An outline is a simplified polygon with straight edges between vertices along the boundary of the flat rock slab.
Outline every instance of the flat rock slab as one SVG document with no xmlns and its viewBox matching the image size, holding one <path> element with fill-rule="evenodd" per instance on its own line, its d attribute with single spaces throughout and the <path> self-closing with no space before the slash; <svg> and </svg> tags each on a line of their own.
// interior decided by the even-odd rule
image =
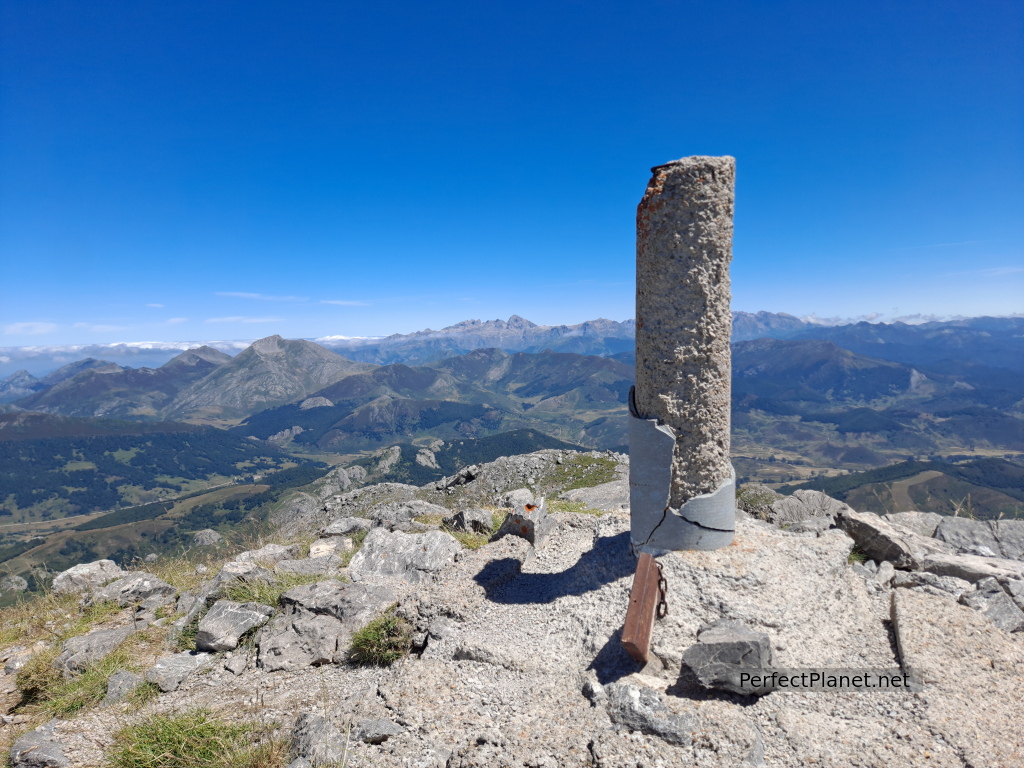
<svg viewBox="0 0 1024 768">
<path fill-rule="evenodd" d="M 144 572 L 131 572 L 93 592 L 93 602 L 108 601 L 115 602 L 121 607 L 145 603 L 147 608 L 154 608 L 174 601 L 177 591 L 174 587 L 153 574 Z"/>
<path fill-rule="evenodd" d="M 233 650 L 237 648 L 240 638 L 247 632 L 266 623 L 275 610 L 269 606 L 251 602 L 242 604 L 229 600 L 218 600 L 199 622 L 195 641 L 197 651 L 215 652 Z"/>
<path fill-rule="evenodd" d="M 164 692 L 174 691 L 192 674 L 212 663 L 212 655 L 199 653 L 185 652 L 159 658 L 155 665 L 147 671 L 145 677 L 147 681 L 155 684 Z"/>
<path fill-rule="evenodd" d="M 1013 560 L 972 555 L 930 554 L 923 558 L 921 569 L 939 576 L 951 576 L 975 583 L 989 577 L 1002 581 L 1006 579 L 1024 579 L 1024 563 Z"/>
<path fill-rule="evenodd" d="M 962 754 L 966 766 L 1024 766 L 1024 731 L 1021 714 L 1024 710 L 1024 648 L 982 616 L 971 610 L 947 599 L 904 589 L 895 589 L 892 598 L 892 619 L 903 664 L 912 670 L 924 687 L 919 695 L 926 703 L 925 717 L 929 726 Z"/>
<path fill-rule="evenodd" d="M 944 516 L 930 512 L 909 511 L 886 514 L 881 517 L 889 523 L 897 525 L 918 535 L 928 538 L 934 537 L 937 528 Z"/>
<path fill-rule="evenodd" d="M 462 546 L 449 534 L 439 531 L 431 531 L 420 534 L 408 534 L 397 532 L 389 532 L 383 528 L 374 528 L 368 534 L 361 549 L 356 554 L 349 565 L 348 574 L 355 581 L 381 581 L 417 584 L 431 581 L 435 575 L 452 562 Z"/>
<path fill-rule="evenodd" d="M 125 572 L 111 560 L 100 560 L 90 563 L 76 565 L 62 572 L 55 577 L 52 584 L 52 591 L 58 594 L 71 593 L 88 593 L 119 577 L 123 576 Z"/>
<path fill-rule="evenodd" d="M 54 735 L 54 720 L 20 737 L 15 742 L 10 753 L 10 762 L 11 768 L 68 768 L 71 764 L 70 760 L 65 756 L 64 748 Z"/>
<path fill-rule="evenodd" d="M 344 567 L 342 559 L 333 553 L 320 556 L 294 560 L 282 560 L 275 567 L 275 572 L 303 575 L 323 575 L 336 574 Z"/>
<path fill-rule="evenodd" d="M 998 557 L 1001 553 L 999 543 L 988 522 L 984 521 L 958 517 L 944 517 L 939 523 L 933 537 L 949 544 L 959 553 L 975 554 L 991 557 Z"/>
<path fill-rule="evenodd" d="M 88 666 L 101 660 L 114 650 L 132 634 L 134 627 L 129 626 L 114 629 L 94 631 L 82 636 L 71 638 L 62 645 L 62 652 L 57 658 L 55 663 L 68 675 L 82 672 Z"/>
</svg>

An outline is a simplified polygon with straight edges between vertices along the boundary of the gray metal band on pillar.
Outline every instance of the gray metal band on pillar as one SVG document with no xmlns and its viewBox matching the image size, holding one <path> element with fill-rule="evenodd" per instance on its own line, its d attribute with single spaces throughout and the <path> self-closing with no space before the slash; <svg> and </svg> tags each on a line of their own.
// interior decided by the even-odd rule
<svg viewBox="0 0 1024 768">
<path fill-rule="evenodd" d="M 716 549 L 732 542 L 735 512 L 735 475 L 730 459 L 731 321 L 729 267 L 731 257 L 735 162 L 731 157 L 690 157 L 656 167 L 637 212 L 636 388 L 630 399 L 630 435 L 631 537 L 634 553 L 642 549 L 656 553 L 682 549 Z"/>
</svg>

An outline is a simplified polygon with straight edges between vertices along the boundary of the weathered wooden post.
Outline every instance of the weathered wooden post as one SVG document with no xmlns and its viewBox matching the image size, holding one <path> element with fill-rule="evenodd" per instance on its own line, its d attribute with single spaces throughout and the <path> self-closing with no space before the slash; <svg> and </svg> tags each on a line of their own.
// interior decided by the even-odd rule
<svg viewBox="0 0 1024 768">
<path fill-rule="evenodd" d="M 630 437 L 631 537 L 634 553 L 644 550 L 656 555 L 671 550 L 720 548 L 732 543 L 735 515 L 735 478 L 730 459 L 731 325 L 729 266 L 732 252 L 735 158 L 696 156 L 655 167 L 637 213 L 636 336 L 636 383 L 631 403 Z"/>
<path fill-rule="evenodd" d="M 622 635 L 623 646 L 637 662 L 647 662 L 653 620 L 664 611 L 665 586 L 654 557 L 674 550 L 723 548 L 733 541 L 735 517 L 735 475 L 730 461 L 731 325 L 729 266 L 732 248 L 735 158 L 696 156 L 655 167 L 637 212 L 636 318 L 636 383 L 630 395 L 630 487 L 632 551 L 640 557 Z"/>
</svg>

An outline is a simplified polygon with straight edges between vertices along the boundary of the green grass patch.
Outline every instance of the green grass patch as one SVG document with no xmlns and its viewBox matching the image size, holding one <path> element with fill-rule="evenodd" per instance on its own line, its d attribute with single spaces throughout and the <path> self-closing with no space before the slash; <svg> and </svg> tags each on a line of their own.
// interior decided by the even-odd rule
<svg viewBox="0 0 1024 768">
<path fill-rule="evenodd" d="M 253 602 L 275 607 L 279 604 L 281 595 L 286 591 L 294 587 L 313 583 L 331 578 L 324 574 L 308 574 L 278 573 L 272 582 L 258 579 L 247 580 L 241 579 L 237 580 L 226 587 L 224 593 L 226 598 L 240 603 Z"/>
<path fill-rule="evenodd" d="M 616 480 L 616 461 L 607 458 L 584 455 L 577 455 L 564 460 L 562 464 L 556 465 L 543 476 L 538 485 L 547 488 L 553 488 L 562 492 L 582 488 L 588 488 Z"/>
<path fill-rule="evenodd" d="M 848 564 L 860 563 L 863 564 L 868 560 L 866 553 L 855 546 L 851 549 L 847 559 Z"/>
<path fill-rule="evenodd" d="M 54 664 L 59 648 L 35 654 L 17 674 L 17 684 L 22 694 L 24 704 L 43 713 L 48 717 L 67 718 L 73 716 L 85 708 L 98 704 L 106 695 L 108 678 L 117 671 L 133 669 L 129 651 L 119 648 L 100 661 L 84 669 L 81 673 L 66 679 Z"/>
<path fill-rule="evenodd" d="M 359 665 L 389 666 L 402 657 L 408 654 L 411 644 L 412 626 L 395 613 L 395 605 L 380 616 L 368 623 L 365 627 L 353 634 L 349 654 L 350 660 Z"/>
<path fill-rule="evenodd" d="M 193 709 L 183 713 L 164 715 L 154 715 L 123 729 L 116 734 L 107 759 L 111 768 L 269 768 L 282 764 L 286 753 L 286 745 L 269 740 L 266 732 L 251 724 L 226 722 L 205 709 Z"/>
<path fill-rule="evenodd" d="M 353 549 L 338 553 L 342 560 L 342 566 L 347 567 L 355 555 L 359 550 L 369 532 L 367 529 L 360 529 L 355 531 L 347 537 L 353 542 Z"/>
<path fill-rule="evenodd" d="M 491 538 L 501 527 L 508 515 L 506 510 L 491 509 L 491 525 L 488 531 L 481 533 L 473 531 L 458 531 L 443 526 L 443 530 L 454 538 L 467 548 L 473 550 L 479 549 L 490 542 Z"/>
<path fill-rule="evenodd" d="M 553 500 L 546 503 L 548 512 L 553 513 L 565 513 L 588 514 L 598 516 L 606 514 L 604 510 L 593 509 L 589 507 L 583 502 L 578 502 L 562 500 Z"/>
</svg>

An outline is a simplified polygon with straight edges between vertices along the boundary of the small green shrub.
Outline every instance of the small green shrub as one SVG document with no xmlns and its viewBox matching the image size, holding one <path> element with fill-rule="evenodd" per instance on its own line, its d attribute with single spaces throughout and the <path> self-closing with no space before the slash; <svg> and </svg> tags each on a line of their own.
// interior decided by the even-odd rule
<svg viewBox="0 0 1024 768">
<path fill-rule="evenodd" d="M 408 622 L 396 615 L 395 610 L 396 606 L 392 606 L 380 616 L 374 619 L 352 636 L 349 658 L 355 663 L 362 665 L 389 666 L 400 658 L 408 654 L 411 644 L 412 629 Z"/>
<path fill-rule="evenodd" d="M 855 546 L 851 550 L 846 561 L 850 564 L 857 563 L 863 564 L 868 559 L 866 553 Z"/>
<path fill-rule="evenodd" d="M 117 733 L 108 756 L 109 764 L 114 768 L 220 768 L 254 765 L 245 758 L 256 750 L 251 744 L 255 729 L 251 725 L 227 723 L 215 717 L 208 709 L 194 709 L 180 714 L 154 715 Z"/>
</svg>

